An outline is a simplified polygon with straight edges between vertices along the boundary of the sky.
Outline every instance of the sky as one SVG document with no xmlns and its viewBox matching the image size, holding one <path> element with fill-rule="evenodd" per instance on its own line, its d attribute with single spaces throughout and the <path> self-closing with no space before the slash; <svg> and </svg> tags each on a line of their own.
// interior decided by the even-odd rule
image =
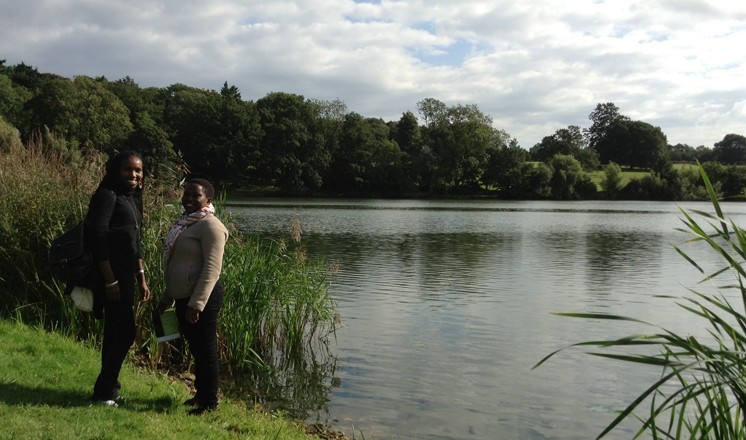
<svg viewBox="0 0 746 440">
<path fill-rule="evenodd" d="M 209 90 L 220 90 L 225 82 L 238 88 L 244 100 L 256 101 L 271 92 L 295 93 L 314 100 L 343 100 L 349 111 L 394 122 L 407 110 L 418 116 L 417 102 L 433 97 L 449 106 L 473 104 L 527 149 L 570 124 L 586 129 L 592 124 L 588 117 L 599 103 L 614 102 L 622 115 L 660 127 L 670 143 L 711 147 L 729 133 L 746 135 L 746 1 L 731 0 L 291 0 L 0 0 L 0 60 L 11 66 L 23 62 L 41 71 L 71 78 L 81 75 L 117 80 L 128 76 L 142 87 L 165 87 L 177 83 Z"/>
</svg>

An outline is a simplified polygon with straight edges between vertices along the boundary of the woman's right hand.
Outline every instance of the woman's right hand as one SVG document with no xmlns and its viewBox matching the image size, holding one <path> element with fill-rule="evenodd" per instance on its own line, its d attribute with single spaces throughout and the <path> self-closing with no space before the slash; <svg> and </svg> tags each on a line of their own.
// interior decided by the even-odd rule
<svg viewBox="0 0 746 440">
<path fill-rule="evenodd" d="M 112 284 L 105 284 L 105 293 L 107 300 L 112 301 L 119 301 L 121 297 L 120 291 L 118 283 Z"/>
<path fill-rule="evenodd" d="M 106 300 L 111 301 L 119 301 L 121 296 L 118 282 L 112 270 L 109 259 L 98 262 L 98 266 L 104 279 L 104 288 Z"/>
</svg>

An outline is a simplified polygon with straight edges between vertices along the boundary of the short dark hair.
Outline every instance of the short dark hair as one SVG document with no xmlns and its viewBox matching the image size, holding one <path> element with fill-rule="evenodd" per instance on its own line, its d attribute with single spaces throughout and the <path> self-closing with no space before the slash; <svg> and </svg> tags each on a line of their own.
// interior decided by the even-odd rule
<svg viewBox="0 0 746 440">
<path fill-rule="evenodd" d="M 194 183 L 203 187 L 206 198 L 213 199 L 215 195 L 215 191 L 213 186 L 210 182 L 205 179 L 199 178 L 194 178 L 187 181 L 187 185 Z"/>
</svg>

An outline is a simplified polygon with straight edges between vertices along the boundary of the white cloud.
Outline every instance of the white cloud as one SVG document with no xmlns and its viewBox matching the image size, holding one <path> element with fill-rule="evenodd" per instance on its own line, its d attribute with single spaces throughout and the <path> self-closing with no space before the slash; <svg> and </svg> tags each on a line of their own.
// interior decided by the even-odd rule
<svg viewBox="0 0 746 440">
<path fill-rule="evenodd" d="M 24 62 L 43 71 L 69 76 L 81 74 L 116 79 L 129 76 L 143 86 L 165 87 L 177 83 L 218 90 L 225 81 L 238 87 L 245 99 L 257 99 L 272 91 L 286 91 L 318 99 L 340 99 L 359 114 L 393 120 L 408 110 L 416 112 L 416 102 L 430 96 L 450 104 L 475 104 L 527 148 L 558 129 L 570 125 L 589 126 L 588 115 L 599 102 L 615 102 L 623 114 L 660 126 L 671 142 L 710 146 L 728 133 L 746 134 L 744 119 L 746 53 L 741 49 L 746 38 L 746 4 L 729 0 L 577 0 L 491 1 L 473 0 L 382 0 L 378 2 L 355 2 L 350 0 L 264 1 L 253 0 L 175 1 L 32 0 L 27 2 L 0 0 L 0 56 L 10 64 Z"/>
</svg>

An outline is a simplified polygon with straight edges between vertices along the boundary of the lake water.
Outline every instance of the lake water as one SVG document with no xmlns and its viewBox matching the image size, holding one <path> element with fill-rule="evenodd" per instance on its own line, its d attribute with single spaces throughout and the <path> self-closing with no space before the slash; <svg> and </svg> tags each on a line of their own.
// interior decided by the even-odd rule
<svg viewBox="0 0 746 440">
<path fill-rule="evenodd" d="M 709 203 L 629 202 L 551 202 L 233 199 L 228 208 L 246 232 L 264 236 L 284 229 L 297 216 L 304 228 L 303 243 L 310 256 L 339 264 L 331 289 L 342 319 L 333 348 L 337 361 L 327 405 L 309 414 L 309 421 L 319 420 L 358 438 L 375 439 L 586 439 L 596 437 L 620 410 L 658 377 L 659 371 L 587 355 L 579 348 L 563 351 L 536 370 L 533 365 L 553 351 L 577 342 L 655 331 L 656 327 L 621 322 L 613 323 L 556 316 L 552 312 L 601 312 L 631 316 L 680 333 L 704 334 L 699 322 L 662 295 L 687 296 L 686 287 L 709 289 L 697 283 L 702 276 L 671 247 L 686 240 L 678 206 L 712 211 Z M 746 223 L 746 204 L 723 203 L 725 214 L 742 226 Z M 683 247 L 708 267 L 717 267 L 713 253 L 699 246 Z M 631 438 L 636 423 L 626 423 L 606 438 Z"/>
</svg>

